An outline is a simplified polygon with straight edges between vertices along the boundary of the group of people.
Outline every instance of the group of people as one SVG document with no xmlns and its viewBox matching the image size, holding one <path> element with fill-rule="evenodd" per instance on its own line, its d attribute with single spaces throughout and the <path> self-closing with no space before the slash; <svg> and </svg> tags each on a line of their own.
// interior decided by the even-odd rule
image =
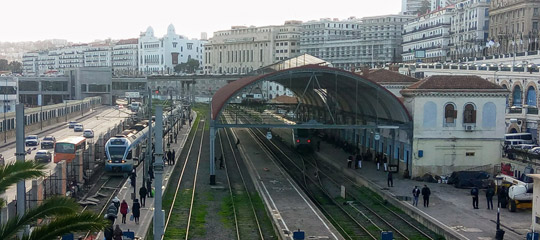
<svg viewBox="0 0 540 240">
<path fill-rule="evenodd" d="M 431 193 L 431 192 L 430 188 L 426 185 L 424 185 L 424 186 L 421 190 L 417 187 L 419 186 L 415 186 L 412 192 L 413 197 L 413 201 L 412 205 L 417 207 L 418 205 L 418 201 L 420 194 L 423 196 L 423 203 L 424 207 L 429 207 L 429 201 Z"/>
<path fill-rule="evenodd" d="M 487 203 L 487 207 L 488 211 L 489 209 L 493 210 L 493 198 L 495 194 L 495 190 L 493 186 L 489 186 L 487 189 L 485 194 Z M 506 207 L 507 198 L 507 194 L 506 189 L 504 186 L 499 190 L 498 195 L 498 206 L 502 207 L 502 208 Z M 471 194 L 473 202 L 473 208 L 475 209 L 479 209 L 478 205 L 479 201 L 479 190 L 476 186 L 471 189 Z"/>
<path fill-rule="evenodd" d="M 165 156 L 166 158 L 166 160 L 167 164 L 171 166 L 175 164 L 176 157 L 176 153 L 174 149 L 172 151 L 170 150 L 167 151 Z"/>
<path fill-rule="evenodd" d="M 105 216 L 110 222 L 109 226 L 105 228 L 104 233 L 105 240 L 122 240 L 123 232 L 120 227 L 118 223 L 114 229 L 113 228 L 114 221 L 117 217 L 118 213 L 122 214 L 122 224 L 126 224 L 126 216 L 131 210 L 133 219 L 137 225 L 139 223 L 140 211 L 141 206 L 137 199 L 135 199 L 131 208 L 130 209 L 125 199 L 120 203 L 119 197 L 115 197 L 110 205 L 107 210 L 107 214 Z"/>
</svg>

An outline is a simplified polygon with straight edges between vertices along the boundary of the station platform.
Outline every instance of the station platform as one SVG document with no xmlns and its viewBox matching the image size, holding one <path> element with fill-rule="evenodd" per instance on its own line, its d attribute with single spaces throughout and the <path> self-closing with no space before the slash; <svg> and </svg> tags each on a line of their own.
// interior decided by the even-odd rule
<svg viewBox="0 0 540 240">
<path fill-rule="evenodd" d="M 407 212 L 413 212 L 420 221 L 430 222 L 448 233 L 447 238 L 462 239 L 495 239 L 497 212 L 497 196 L 493 197 L 494 210 L 488 210 L 485 195 L 485 190 L 481 189 L 479 197 L 479 209 L 473 209 L 470 189 L 459 189 L 451 185 L 440 183 L 430 183 L 406 179 L 399 174 L 393 174 L 393 187 L 387 187 L 387 175 L 381 163 L 381 170 L 377 171 L 376 163 L 372 161 L 362 161 L 362 169 L 347 168 L 347 158 L 350 154 L 321 140 L 320 152 L 315 152 L 318 158 L 330 166 L 352 178 L 356 178 L 360 182 L 366 182 L 370 188 L 386 198 L 392 198 L 399 208 Z M 501 227 L 505 232 L 504 239 L 525 239 L 532 223 L 531 210 L 520 210 L 511 213 L 508 209 L 500 209 L 500 217 Z M 418 207 L 412 206 L 412 191 L 415 186 L 422 188 L 425 184 L 430 188 L 431 192 L 429 207 L 423 207 L 422 195 L 420 196 Z"/>
<path fill-rule="evenodd" d="M 267 207 L 281 237 L 280 239 L 292 239 L 293 232 L 299 230 L 304 231 L 306 239 L 343 239 L 331 223 L 327 220 L 325 216 L 294 181 L 281 169 L 281 165 L 268 159 L 263 153 L 264 152 L 256 143 L 256 141 L 252 141 L 246 129 L 239 129 L 235 131 L 239 139 L 247 139 L 237 146 L 238 147 L 248 167 L 252 179 Z"/>
<path fill-rule="evenodd" d="M 134 232 L 135 239 L 145 239 L 148 231 L 152 231 L 149 227 L 152 222 L 154 214 L 154 198 L 146 198 L 145 208 L 141 206 L 139 224 L 136 224 L 135 221 L 131 221 L 130 219 L 133 203 L 132 196 L 134 189 L 127 180 L 122 186 L 117 195 L 121 203 L 124 199 L 128 203 L 129 209 L 126 219 L 126 223 L 122 225 L 122 215 L 119 213 L 114 225 L 118 224 L 123 232 L 129 231 Z M 186 124 L 181 129 L 178 135 L 177 143 L 171 143 L 170 148 L 172 152 L 173 148 L 176 152 L 176 159 L 175 164 L 179 163 L 178 159 L 183 148 L 188 138 L 192 126 Z M 143 181 L 143 168 L 142 165 L 136 169 L 137 179 L 135 193 L 137 198 L 141 202 L 139 195 L 139 189 L 142 185 Z M 174 167 L 166 164 L 165 165 L 163 176 L 163 192 L 165 192 L 166 187 L 171 174 L 172 174 Z M 96 239 L 103 239 L 103 232 L 100 232 Z M 193 119 L 196 119 L 196 113 L 192 112 Z M 152 188 L 155 188 L 155 182 L 152 183 Z M 164 140 L 163 145 L 167 144 Z"/>
</svg>

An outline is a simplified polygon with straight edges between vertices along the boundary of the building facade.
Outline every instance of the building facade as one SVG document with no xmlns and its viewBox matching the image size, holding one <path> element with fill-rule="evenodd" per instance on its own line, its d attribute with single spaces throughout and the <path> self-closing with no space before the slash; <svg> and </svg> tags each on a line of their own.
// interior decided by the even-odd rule
<svg viewBox="0 0 540 240">
<path fill-rule="evenodd" d="M 15 107 L 18 102 L 18 95 L 17 86 L 18 78 L 16 77 L 10 76 L 8 77 L 0 77 L 0 95 L 0 105 L 0 113 L 13 112 L 15 111 Z"/>
<path fill-rule="evenodd" d="M 406 15 L 417 15 L 419 10 L 421 9 L 424 1 L 427 1 L 425 2 L 429 3 L 429 1 L 423 0 L 402 0 L 401 14 Z"/>
<path fill-rule="evenodd" d="M 401 46 L 403 25 L 414 17 L 407 15 L 386 15 L 384 16 L 367 17 L 360 19 L 351 18 L 347 20 L 327 19 L 322 19 L 318 21 L 312 21 L 302 24 L 300 44 L 300 49 L 301 53 L 306 53 L 332 63 L 334 67 L 349 70 L 365 65 L 376 66 L 381 66 L 386 63 L 397 62 L 401 62 Z"/>
<path fill-rule="evenodd" d="M 494 41 L 495 45 L 491 53 L 503 54 L 510 53 L 527 51 L 536 47 L 539 36 L 538 25 L 540 21 L 540 2 L 536 1 L 522 0 L 492 0 L 490 5 L 489 16 L 490 21 L 489 30 L 489 38 Z"/>
<path fill-rule="evenodd" d="M 167 33 L 163 38 L 158 38 L 154 36 L 154 31 L 152 27 L 148 27 L 146 31 L 139 36 L 138 53 L 139 57 L 138 66 L 139 72 L 146 74 L 173 74 L 175 66 L 181 63 L 184 63 L 191 59 L 197 60 L 202 67 L 203 59 L 203 47 L 206 42 L 207 41 L 194 39 L 188 39 L 184 36 L 176 34 L 174 26 L 172 24 L 168 26 Z"/>
<path fill-rule="evenodd" d="M 486 42 L 488 41 L 489 27 L 489 0 L 467 0 L 456 4 L 451 20 L 450 39 L 449 45 L 450 47 L 450 55 L 452 59 L 462 59 L 468 57 L 479 57 L 485 54 Z"/>
<path fill-rule="evenodd" d="M 441 175 L 448 175 L 455 171 L 465 170 L 481 166 L 493 166 L 500 163 L 505 131 L 505 103 L 508 91 L 498 85 L 476 76 L 458 76 L 440 75 L 426 78 L 401 91 L 404 98 L 404 103 L 414 121 L 413 139 L 412 176 L 422 176 L 426 173 Z"/>
<path fill-rule="evenodd" d="M 300 27 L 300 21 L 287 21 L 284 25 L 278 26 L 251 27 L 239 26 L 234 26 L 229 30 L 217 31 L 205 46 L 205 53 L 203 65 L 205 73 L 227 74 L 243 74 L 273 63 L 282 60 L 300 55 L 298 43 Z"/>
<path fill-rule="evenodd" d="M 84 53 L 84 67 L 108 67 L 112 66 L 112 50 L 110 46 L 104 45 L 101 45 L 97 46 L 92 46 L 87 49 Z"/>
<path fill-rule="evenodd" d="M 414 62 L 419 58 L 426 62 L 446 61 L 449 57 L 449 49 L 451 20 L 454 10 L 454 6 L 449 6 L 440 10 L 423 15 L 407 23 L 404 28 L 403 35 L 403 54 L 402 52 L 403 62 Z"/>
<path fill-rule="evenodd" d="M 112 71 L 115 76 L 129 75 L 130 76 L 138 74 L 138 39 L 126 39 L 118 41 L 113 47 L 112 50 Z"/>
</svg>

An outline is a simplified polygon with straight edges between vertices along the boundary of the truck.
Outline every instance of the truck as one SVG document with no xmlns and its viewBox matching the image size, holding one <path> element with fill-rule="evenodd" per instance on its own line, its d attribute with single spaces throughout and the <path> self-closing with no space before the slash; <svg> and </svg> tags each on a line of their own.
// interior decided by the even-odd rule
<svg viewBox="0 0 540 240">
<path fill-rule="evenodd" d="M 511 176 L 504 173 L 497 175 L 496 179 L 503 180 L 500 181 L 502 186 L 508 186 L 508 196 L 510 200 L 508 208 L 510 212 L 514 212 L 518 209 L 532 209 L 533 189 L 533 179 L 526 175 L 534 172 L 531 167 L 526 167 L 521 175 L 517 177 Z"/>
</svg>

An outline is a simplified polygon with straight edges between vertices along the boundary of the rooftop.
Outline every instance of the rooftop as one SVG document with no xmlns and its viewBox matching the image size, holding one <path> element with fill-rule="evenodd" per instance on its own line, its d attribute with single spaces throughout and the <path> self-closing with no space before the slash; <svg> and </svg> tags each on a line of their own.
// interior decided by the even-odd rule
<svg viewBox="0 0 540 240">
<path fill-rule="evenodd" d="M 494 92 L 507 92 L 507 90 L 496 84 L 482 78 L 478 76 L 468 75 L 470 76 L 460 75 L 438 75 L 436 76 L 431 76 L 415 83 L 410 86 L 402 91 L 402 93 L 413 92 L 436 92 L 441 91 L 450 92 L 487 92 L 485 91 Z"/>
</svg>

